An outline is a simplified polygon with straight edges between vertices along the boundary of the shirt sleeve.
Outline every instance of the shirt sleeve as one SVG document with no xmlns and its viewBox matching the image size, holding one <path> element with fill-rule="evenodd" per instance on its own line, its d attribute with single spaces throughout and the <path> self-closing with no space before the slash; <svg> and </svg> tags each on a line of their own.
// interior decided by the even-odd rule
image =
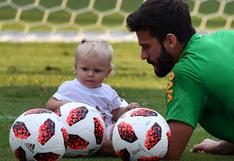
<svg viewBox="0 0 234 161">
<path fill-rule="evenodd" d="M 112 103 L 112 110 L 119 108 L 121 105 L 121 99 L 117 93 L 113 88 L 112 91 L 113 89 Z"/>
<path fill-rule="evenodd" d="M 53 97 L 57 99 L 58 100 L 64 100 L 73 101 L 69 95 L 70 95 L 70 87 L 68 81 L 65 82 L 59 86 L 58 90 L 53 94 Z"/>
<path fill-rule="evenodd" d="M 169 78 L 167 91 L 166 96 L 166 103 L 167 107 L 166 118 L 168 120 L 174 120 L 183 122 L 189 125 L 194 128 L 195 128 L 199 120 L 204 109 L 205 103 L 207 99 L 206 93 L 204 88 L 202 82 L 198 76 L 190 71 L 191 70 L 186 70 L 186 67 L 183 67 L 178 70 L 175 70 L 170 74 Z"/>
<path fill-rule="evenodd" d="M 118 95 L 114 97 L 112 106 L 113 108 L 113 110 L 119 108 L 121 105 L 121 100 L 119 96 Z"/>
</svg>

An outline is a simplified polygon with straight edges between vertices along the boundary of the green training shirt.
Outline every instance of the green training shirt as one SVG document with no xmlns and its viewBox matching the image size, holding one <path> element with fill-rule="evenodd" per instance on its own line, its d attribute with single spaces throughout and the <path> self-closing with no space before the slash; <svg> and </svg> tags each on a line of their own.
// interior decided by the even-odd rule
<svg viewBox="0 0 234 161">
<path fill-rule="evenodd" d="M 212 34 L 202 35 L 194 34 L 187 44 L 181 55 L 178 64 L 177 62 L 170 74 L 166 96 L 167 107 L 166 120 L 175 120 L 183 122 L 195 128 L 198 123 L 213 136 L 234 143 L 234 31 L 221 31 Z"/>
</svg>

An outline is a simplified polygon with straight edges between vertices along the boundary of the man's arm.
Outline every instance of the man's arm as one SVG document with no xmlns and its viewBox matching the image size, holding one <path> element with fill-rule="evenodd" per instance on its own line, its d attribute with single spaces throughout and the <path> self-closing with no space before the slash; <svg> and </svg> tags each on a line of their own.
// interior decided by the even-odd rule
<svg viewBox="0 0 234 161">
<path fill-rule="evenodd" d="M 234 153 L 234 144 L 228 142 L 223 140 L 219 140 L 219 141 L 208 139 L 203 140 L 200 144 L 198 144 L 193 146 L 192 152 L 208 153 L 217 154 L 233 155 Z"/>
<path fill-rule="evenodd" d="M 181 157 L 190 138 L 192 134 L 193 130 L 194 129 L 190 126 L 184 123 L 177 121 L 169 121 L 168 124 L 170 128 L 171 132 L 171 142 L 169 146 L 168 152 L 165 158 L 167 160 L 179 160 Z"/>
</svg>

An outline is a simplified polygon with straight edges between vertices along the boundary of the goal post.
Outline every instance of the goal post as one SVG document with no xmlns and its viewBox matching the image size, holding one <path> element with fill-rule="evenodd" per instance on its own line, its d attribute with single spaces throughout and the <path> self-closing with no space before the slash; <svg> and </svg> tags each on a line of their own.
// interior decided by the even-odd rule
<svg viewBox="0 0 234 161">
<path fill-rule="evenodd" d="M 145 0 L 0 0 L 0 41 L 29 41 L 54 42 L 58 41 L 73 42 L 79 41 L 85 37 L 95 37 L 105 39 L 111 41 L 135 41 L 136 38 L 134 34 L 128 32 L 126 28 L 126 18 L 128 14 L 138 8 Z M 234 29 L 234 0 L 185 0 L 189 5 L 192 18 L 193 24 L 198 32 L 208 32 L 220 29 Z"/>
</svg>

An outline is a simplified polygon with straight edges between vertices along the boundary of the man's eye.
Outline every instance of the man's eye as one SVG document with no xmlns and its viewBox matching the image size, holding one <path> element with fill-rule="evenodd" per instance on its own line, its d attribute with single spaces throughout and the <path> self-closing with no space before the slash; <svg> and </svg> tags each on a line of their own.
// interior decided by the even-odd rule
<svg viewBox="0 0 234 161">
<path fill-rule="evenodd" d="M 148 49 L 150 47 L 148 46 L 142 46 L 143 49 Z"/>
</svg>

